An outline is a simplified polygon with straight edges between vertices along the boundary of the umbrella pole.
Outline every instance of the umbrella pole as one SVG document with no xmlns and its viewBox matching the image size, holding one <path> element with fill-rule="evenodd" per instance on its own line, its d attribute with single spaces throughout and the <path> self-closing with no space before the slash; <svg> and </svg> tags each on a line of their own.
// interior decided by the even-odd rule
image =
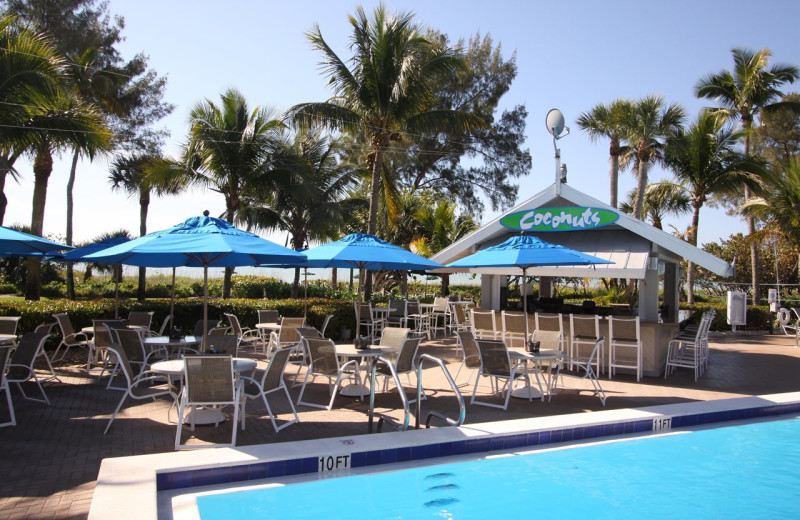
<svg viewBox="0 0 800 520">
<path fill-rule="evenodd" d="M 307 267 L 304 267 L 304 320 L 307 320 L 307 291 Z"/>
<path fill-rule="evenodd" d="M 204 287 L 203 310 L 203 328 L 202 332 L 203 334 L 201 346 L 201 352 L 205 353 L 206 349 L 207 326 L 208 320 L 208 311 L 207 307 L 208 293 L 208 267 L 204 265 Z"/>
<path fill-rule="evenodd" d="M 119 300 L 119 282 L 121 266 L 118 264 L 114 266 L 115 290 L 115 319 L 119 318 L 118 308 Z"/>
<path fill-rule="evenodd" d="M 170 320 L 171 328 L 175 328 L 174 313 L 175 288 L 176 278 L 176 269 L 174 266 L 172 269 L 172 285 L 171 290 L 170 313 Z"/>
<path fill-rule="evenodd" d="M 525 295 L 524 296 L 525 288 L 526 272 L 526 268 L 522 268 L 523 276 L 523 287 L 521 292 L 523 295 L 523 305 L 525 320 L 525 343 L 527 343 L 529 336 L 528 316 L 527 305 L 527 299 Z"/>
</svg>

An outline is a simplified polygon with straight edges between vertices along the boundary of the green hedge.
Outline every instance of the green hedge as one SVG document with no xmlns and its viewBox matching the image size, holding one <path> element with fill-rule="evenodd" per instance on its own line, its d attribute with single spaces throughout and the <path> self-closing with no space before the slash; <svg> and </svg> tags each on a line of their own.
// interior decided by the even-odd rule
<svg viewBox="0 0 800 520">
<path fill-rule="evenodd" d="M 704 302 L 691 305 L 681 303 L 681 310 L 692 310 L 696 311 L 690 321 L 699 325 L 703 312 L 712 309 L 716 309 L 716 315 L 711 326 L 711 331 L 729 331 L 733 329 L 727 322 L 727 302 Z M 738 330 L 762 331 L 771 330 L 774 317 L 769 311 L 769 306 L 758 306 L 748 305 L 746 319 L 747 323 L 746 327 L 738 326 Z"/>
<path fill-rule="evenodd" d="M 92 325 L 92 319 L 108 319 L 114 317 L 114 299 L 82 301 L 58 300 L 40 301 L 0 300 L 0 316 L 22 316 L 17 330 L 20 334 L 31 331 L 39 324 L 54 322 L 53 314 L 67 312 L 75 330 Z M 303 299 L 236 299 L 210 299 L 208 306 L 209 319 L 222 319 L 224 313 L 236 314 L 243 327 L 253 327 L 257 321 L 257 309 L 276 309 L 283 316 L 303 316 Z M 334 314 L 326 332 L 328 336 L 338 340 L 343 329 L 353 329 L 355 322 L 355 314 L 352 301 L 348 301 L 319 298 L 308 298 L 308 325 L 321 327 L 326 314 Z M 175 326 L 186 332 L 191 332 L 196 322 L 202 318 L 203 308 L 202 299 L 198 298 L 176 299 L 174 309 Z M 154 311 L 153 328 L 158 328 L 169 313 L 170 299 L 152 299 L 142 302 L 135 300 L 122 300 L 119 304 L 119 315 L 124 318 L 132 310 Z M 52 332 L 60 338 L 60 331 L 55 327 Z"/>
</svg>

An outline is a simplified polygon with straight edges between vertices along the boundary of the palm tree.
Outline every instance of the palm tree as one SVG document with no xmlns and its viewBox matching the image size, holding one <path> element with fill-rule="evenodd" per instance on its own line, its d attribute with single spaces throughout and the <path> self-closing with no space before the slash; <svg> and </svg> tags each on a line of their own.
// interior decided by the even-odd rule
<svg viewBox="0 0 800 520">
<path fill-rule="evenodd" d="M 691 200 L 684 188 L 676 184 L 667 182 L 661 182 L 648 185 L 645 191 L 643 206 L 642 220 L 650 219 L 651 224 L 658 229 L 663 229 L 663 220 L 669 215 L 680 215 L 687 212 L 691 209 Z M 636 199 L 636 188 L 628 192 L 627 201 L 620 204 L 620 210 L 632 215 Z"/>
<path fill-rule="evenodd" d="M 625 123 L 626 131 L 626 140 L 631 144 L 626 156 L 626 160 L 634 162 L 637 172 L 637 188 L 633 216 L 637 218 L 642 218 L 645 191 L 648 184 L 648 174 L 650 163 L 662 160 L 665 138 L 680 126 L 684 118 L 683 109 L 677 105 L 665 105 L 663 98 L 656 96 L 649 96 L 635 102 L 631 111 Z"/>
<path fill-rule="evenodd" d="M 181 178 L 185 181 L 200 184 L 224 195 L 226 208 L 225 219 L 234 224 L 242 202 L 242 197 L 257 180 L 265 180 L 259 174 L 265 162 L 276 131 L 284 127 L 273 110 L 258 107 L 251 111 L 242 93 L 235 89 L 230 89 L 221 95 L 219 105 L 208 99 L 197 103 L 190 112 L 190 127 L 188 141 L 184 148 L 180 169 L 167 176 L 155 174 L 162 186 Z M 232 268 L 226 268 L 223 289 L 223 297 L 230 298 Z"/>
<path fill-rule="evenodd" d="M 758 218 L 765 222 L 765 227 L 754 234 L 753 239 L 760 239 L 767 235 L 779 235 L 786 239 L 795 252 L 798 272 L 800 274 L 800 158 L 795 157 L 787 163 L 783 171 L 774 172 L 766 178 L 763 193 L 759 196 L 753 197 L 742 206 L 742 212 L 749 217 Z"/>
<path fill-rule="evenodd" d="M 620 156 L 624 153 L 623 144 L 626 133 L 626 122 L 630 117 L 633 110 L 633 103 L 628 100 L 621 99 L 613 101 L 610 105 L 598 104 L 590 112 L 582 113 L 577 120 L 578 126 L 588 133 L 590 140 L 595 141 L 607 138 L 610 142 L 609 147 L 610 169 L 609 173 L 610 183 L 610 205 L 615 208 L 618 206 L 618 180 L 620 165 Z"/>
<path fill-rule="evenodd" d="M 687 192 L 691 199 L 692 219 L 688 234 L 688 242 L 697 247 L 697 241 L 700 210 L 712 195 L 730 195 L 740 191 L 742 186 L 747 186 L 752 189 L 757 187 L 764 170 L 760 163 L 738 153 L 736 149 L 743 135 L 743 131 L 737 131 L 725 126 L 725 120 L 704 110 L 688 129 L 679 131 L 668 139 L 664 162 L 674 173 L 679 183 Z M 694 279 L 694 265 L 690 262 L 687 271 L 687 295 L 689 303 L 694 303 L 693 285 Z"/>
<path fill-rule="evenodd" d="M 29 96 L 29 104 L 23 108 L 27 118 L 19 124 L 25 131 L 22 145 L 17 149 L 33 156 L 34 187 L 32 205 L 31 232 L 37 235 L 42 235 L 47 186 L 53 165 L 53 153 L 66 148 L 79 149 L 91 158 L 98 152 L 109 149 L 111 145 L 111 134 L 103 117 L 95 107 L 86 103 L 67 87 L 66 79 L 63 74 L 59 77 L 60 83 L 50 87 L 45 91 Z M 40 264 L 38 259 L 30 258 L 28 264 L 25 294 L 27 299 L 38 300 L 40 292 Z"/>
<path fill-rule="evenodd" d="M 0 21 L 0 78 L 0 118 L 4 123 L 0 129 L 0 225 L 2 225 L 7 204 L 4 187 L 8 175 L 18 179 L 14 164 L 30 145 L 32 130 L 23 126 L 31 117 L 26 108 L 35 104 L 37 100 L 47 95 L 52 87 L 62 79 L 63 60 L 50 39 L 42 35 L 18 26 L 13 16 L 1 16 Z"/>
<path fill-rule="evenodd" d="M 96 47 L 86 50 L 83 54 L 73 57 L 66 70 L 69 79 L 81 99 L 96 106 L 105 114 L 124 115 L 127 111 L 120 99 L 120 91 L 122 86 L 128 79 L 119 68 L 111 66 L 100 68 L 98 58 L 99 51 Z M 73 153 L 71 168 L 67 184 L 66 215 L 66 232 L 65 241 L 67 245 L 73 245 L 73 191 L 77 170 L 77 166 L 80 156 L 80 150 L 76 148 Z M 73 265 L 69 262 L 66 269 L 67 298 L 74 299 L 74 286 Z M 143 298 L 143 287 L 139 288 Z"/>
<path fill-rule="evenodd" d="M 732 119 L 738 118 L 745 132 L 744 139 L 744 156 L 750 156 L 750 132 L 760 112 L 781 106 L 792 106 L 796 108 L 797 103 L 779 102 L 781 94 L 779 87 L 786 83 L 792 83 L 800 76 L 800 72 L 796 67 L 782 64 L 774 64 L 768 68 L 768 64 L 771 52 L 766 48 L 756 52 L 748 49 L 734 48 L 732 52 L 734 63 L 733 71 L 724 70 L 701 78 L 695 86 L 696 97 L 716 100 L 721 106 L 711 109 Z M 759 264 L 757 245 L 751 241 L 752 288 L 754 305 L 758 301 L 760 294 L 758 282 Z M 756 229 L 754 216 L 747 216 L 748 235 L 752 235 Z M 748 188 L 744 187 L 745 203 L 749 200 L 751 194 Z"/>
<path fill-rule="evenodd" d="M 138 197 L 140 209 L 140 216 L 139 237 L 147 235 L 147 219 L 149 206 L 153 191 L 158 196 L 178 193 L 184 186 L 177 183 L 166 185 L 157 185 L 152 183 L 148 175 L 153 168 L 164 161 L 161 157 L 143 153 L 139 153 L 129 156 L 118 156 L 114 159 L 110 168 L 109 177 L 112 189 L 126 192 L 130 197 Z M 139 275 L 137 297 L 141 300 L 145 299 L 146 279 L 146 267 L 139 267 Z"/>
<path fill-rule="evenodd" d="M 456 214 L 457 205 L 454 201 L 440 198 L 435 205 L 427 204 L 420 205 L 415 214 L 415 219 L 422 231 L 422 235 L 410 244 L 413 250 L 424 256 L 430 256 L 440 251 L 478 228 L 478 224 L 469 214 L 463 213 Z M 443 273 L 441 277 L 441 292 L 443 296 L 449 295 L 449 273 Z"/>
<path fill-rule="evenodd" d="M 290 109 L 289 116 L 302 127 L 317 122 L 332 129 L 363 134 L 369 143 L 370 152 L 366 159 L 371 175 L 368 233 L 376 234 L 380 188 L 385 155 L 394 143 L 402 141 L 405 133 L 421 134 L 451 130 L 470 131 L 474 128 L 487 126 L 483 120 L 468 113 L 433 107 L 438 78 L 465 66 L 465 61 L 460 54 L 423 36 L 425 30 L 413 22 L 413 13 L 388 13 L 381 3 L 375 8 L 371 20 L 360 6 L 349 19 L 353 32 L 350 38 L 350 47 L 354 53 L 348 64 L 336 54 L 324 39 L 318 25 L 306 35 L 314 48 L 323 54 L 322 66 L 329 84 L 335 91 L 334 97 L 325 102 L 299 104 Z M 372 284 L 367 276 L 365 297 L 370 298 Z"/>
<path fill-rule="evenodd" d="M 262 174 L 272 179 L 262 184 L 263 188 L 245 194 L 239 219 L 250 227 L 285 231 L 289 234 L 291 247 L 297 250 L 308 247 L 310 241 L 336 239 L 345 216 L 352 212 L 355 206 L 364 204 L 363 199 L 348 197 L 348 190 L 356 183 L 355 172 L 339 163 L 335 157 L 339 150 L 337 142 L 314 131 L 296 133 L 293 138 L 284 134 L 273 150 L 269 168 Z M 297 297 L 300 274 L 300 270 L 296 267 L 292 296 Z"/>
</svg>

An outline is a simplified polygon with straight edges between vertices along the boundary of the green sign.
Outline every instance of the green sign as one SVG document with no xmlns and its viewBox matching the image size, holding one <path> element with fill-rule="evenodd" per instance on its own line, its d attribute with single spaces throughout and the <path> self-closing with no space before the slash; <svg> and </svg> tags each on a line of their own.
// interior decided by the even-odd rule
<svg viewBox="0 0 800 520">
<path fill-rule="evenodd" d="M 556 207 L 554 208 L 541 208 L 517 212 L 506 215 L 500 219 L 500 223 L 505 227 L 516 230 L 545 232 L 583 230 L 592 229 L 612 224 L 618 220 L 619 215 L 612 211 L 598 208 L 586 207 Z"/>
</svg>

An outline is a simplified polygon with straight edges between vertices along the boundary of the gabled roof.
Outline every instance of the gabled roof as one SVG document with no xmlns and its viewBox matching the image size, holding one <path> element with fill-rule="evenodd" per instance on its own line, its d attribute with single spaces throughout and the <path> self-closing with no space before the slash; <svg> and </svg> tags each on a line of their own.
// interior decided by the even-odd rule
<svg viewBox="0 0 800 520">
<path fill-rule="evenodd" d="M 686 259 L 720 276 L 733 276 L 733 269 L 730 264 L 672 235 L 643 222 L 573 188 L 567 184 L 555 183 L 515 207 L 505 214 L 545 207 L 574 206 L 600 208 L 619 214 L 616 223 L 600 228 L 582 231 L 533 233 L 543 240 L 562 245 L 616 262 L 605 266 L 581 267 L 540 267 L 529 269 L 528 274 L 534 276 L 591 277 L 606 277 L 643 278 L 651 258 L 675 261 Z M 434 255 L 431 260 L 444 265 L 482 249 L 501 242 L 516 232 L 500 224 L 501 216 Z M 446 269 L 438 272 L 461 272 L 490 273 L 488 269 Z M 519 270 L 509 269 L 504 270 L 492 269 L 491 274 L 519 274 Z"/>
</svg>

